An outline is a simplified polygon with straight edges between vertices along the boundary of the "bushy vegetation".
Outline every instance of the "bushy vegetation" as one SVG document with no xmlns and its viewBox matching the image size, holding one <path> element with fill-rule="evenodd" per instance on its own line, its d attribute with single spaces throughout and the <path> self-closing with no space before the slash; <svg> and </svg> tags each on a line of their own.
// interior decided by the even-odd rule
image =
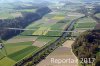
<svg viewBox="0 0 100 66">
<path fill-rule="evenodd" d="M 94 66 L 99 66 L 98 63 L 100 63 L 100 30 L 92 30 L 90 31 L 91 30 L 87 31 L 80 35 L 73 44 L 72 46 L 72 50 L 74 54 L 78 57 L 78 59 L 82 62 L 83 66 L 87 66 L 88 65 L 92 66 L 96 65 Z M 87 58 L 87 60 L 83 61 L 85 60 L 82 60 L 83 57 L 83 59 Z M 95 58 L 94 63 L 93 61 L 92 57 L 93 58 Z M 90 57 L 91 61 L 90 63 L 89 59 Z M 94 65 L 91 64 L 93 63 Z"/>
</svg>

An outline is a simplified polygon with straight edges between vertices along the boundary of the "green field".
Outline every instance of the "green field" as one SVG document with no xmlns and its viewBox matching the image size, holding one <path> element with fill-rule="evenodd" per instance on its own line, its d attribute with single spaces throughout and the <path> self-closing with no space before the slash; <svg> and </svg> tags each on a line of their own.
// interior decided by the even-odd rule
<svg viewBox="0 0 100 66">
<path fill-rule="evenodd" d="M 16 62 L 22 59 L 27 56 L 32 55 L 30 54 L 34 53 L 35 50 L 39 48 L 35 46 L 32 46 L 32 42 L 21 42 L 19 43 L 13 43 L 5 44 L 6 52 L 5 51 L 3 48 L 2 51 L 0 53 L 0 58 L 2 58 L 0 61 L 0 65 L 2 65 L 2 61 L 4 63 L 3 61 L 5 61 L 9 62 L 8 65 L 10 62 L 9 59 L 13 62 Z M 6 53 L 7 51 L 7 55 L 6 57 Z M 13 64 L 14 63 L 12 63 L 12 64 Z"/>
<path fill-rule="evenodd" d="M 95 26 L 97 24 L 95 20 L 94 20 L 90 17 L 87 17 L 83 18 L 77 21 L 77 23 L 75 25 L 75 29 L 73 30 L 82 31 L 83 32 L 90 29 L 93 29 Z M 72 33 L 72 36 L 79 36 L 81 33 L 82 32 L 78 33 L 80 32 L 78 32 Z"/>
<path fill-rule="evenodd" d="M 25 9 L 21 10 L 16 10 L 19 12 L 35 12 L 37 10 L 35 9 Z"/>
<path fill-rule="evenodd" d="M 96 24 L 96 21 L 89 17 L 85 18 L 84 18 L 80 20 L 79 20 L 75 26 L 75 28 L 79 29 L 78 28 L 80 29 L 81 28 L 94 28 Z"/>
<path fill-rule="evenodd" d="M 27 47 L 32 45 L 32 42 L 20 42 L 18 43 L 14 43 L 10 44 L 12 43 L 8 44 L 5 44 L 6 49 L 8 53 L 8 55 L 13 53 L 17 51 L 19 51 Z"/>
<path fill-rule="evenodd" d="M 41 41 L 45 42 L 55 40 L 59 37 L 52 37 L 48 36 L 50 37 L 46 36 L 40 36 L 37 40 L 37 41 Z"/>
<path fill-rule="evenodd" d="M 0 19 L 12 19 L 14 17 L 9 13 L 0 13 Z"/>
<path fill-rule="evenodd" d="M 35 50 L 38 48 L 34 46 L 30 46 L 28 47 L 27 47 L 23 49 L 12 54 L 8 55 L 8 57 L 15 61 L 18 61 L 22 59 L 27 56 L 31 55 L 34 51 Z"/>
<path fill-rule="evenodd" d="M 100 13 L 99 13 L 95 15 L 97 16 L 96 17 L 100 18 Z"/>
<path fill-rule="evenodd" d="M 77 23 L 76 29 L 77 28 L 91 28 L 95 27 L 96 23 Z"/>
<path fill-rule="evenodd" d="M 13 60 L 7 57 L 6 57 L 1 60 L 0 61 L 0 66 L 13 66 L 16 62 Z"/>
<path fill-rule="evenodd" d="M 77 22 L 80 23 L 85 23 L 92 22 L 90 23 L 97 22 L 95 20 L 90 17 L 86 17 L 81 19 Z"/>
</svg>

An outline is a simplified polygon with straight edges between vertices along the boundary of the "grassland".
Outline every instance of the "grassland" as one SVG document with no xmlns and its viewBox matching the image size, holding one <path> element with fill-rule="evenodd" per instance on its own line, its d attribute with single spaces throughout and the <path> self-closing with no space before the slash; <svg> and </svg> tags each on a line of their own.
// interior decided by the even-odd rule
<svg viewBox="0 0 100 66">
<path fill-rule="evenodd" d="M 21 10 L 16 10 L 19 12 L 35 12 L 37 10 L 35 9 L 25 9 Z"/>
<path fill-rule="evenodd" d="M 99 13 L 95 15 L 97 16 L 96 17 L 100 18 L 100 13 Z"/>
<path fill-rule="evenodd" d="M 11 13 L 0 13 L 0 19 L 9 19 L 14 17 L 9 14 Z"/>
<path fill-rule="evenodd" d="M 27 47 L 21 50 L 9 55 L 8 57 L 14 60 L 14 61 L 18 61 L 22 59 L 27 56 L 28 56 L 34 52 L 35 49 L 36 51 L 37 47 L 33 46 L 28 46 L 30 47 Z"/>
<path fill-rule="evenodd" d="M 29 9 L 16 9 L 17 7 L 22 6 L 22 8 L 24 4 L 24 7 L 28 6 L 30 4 L 19 3 L 13 3 L 15 4 L 7 3 L 0 3 L 0 19 L 12 19 L 17 17 L 21 17 L 23 15 L 20 13 L 25 12 L 35 12 L 37 10 L 35 8 Z M 30 5 L 30 6 L 31 6 L 32 5 Z"/>
<path fill-rule="evenodd" d="M 76 32 L 71 35 L 76 36 L 77 36 L 81 34 L 81 32 L 83 32 L 87 30 L 92 29 L 95 27 L 96 23 L 97 22 L 90 17 L 86 17 L 84 18 L 83 18 L 77 21 L 77 23 L 75 25 L 75 29 L 74 30 L 78 31 L 82 31 L 79 33 L 77 32 L 76 34 Z"/>
<path fill-rule="evenodd" d="M 91 28 L 95 27 L 96 23 L 96 21 L 89 17 L 85 17 L 87 18 L 82 18 L 82 19 L 78 21 L 75 27 L 78 28 Z"/>
<path fill-rule="evenodd" d="M 96 24 L 97 23 L 92 23 L 86 22 L 88 23 L 77 23 L 76 29 L 77 28 L 93 28 Z"/>
<path fill-rule="evenodd" d="M 17 51 L 19 51 L 27 47 L 32 45 L 32 42 L 19 42 L 17 43 L 13 43 L 5 44 L 5 45 L 8 55 L 13 53 Z"/>
<path fill-rule="evenodd" d="M 56 16 L 52 18 L 58 20 L 62 20 L 66 17 L 62 16 Z"/>
<path fill-rule="evenodd" d="M 16 62 L 11 59 L 7 57 L 6 57 L 1 60 L 0 61 L 0 66 L 13 66 Z"/>
</svg>

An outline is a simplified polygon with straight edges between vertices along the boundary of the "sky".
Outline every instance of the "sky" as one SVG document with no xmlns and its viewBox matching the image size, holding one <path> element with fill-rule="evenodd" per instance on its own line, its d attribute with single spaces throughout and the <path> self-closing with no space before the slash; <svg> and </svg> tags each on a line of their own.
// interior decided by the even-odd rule
<svg viewBox="0 0 100 66">
<path fill-rule="evenodd" d="M 0 0 L 0 3 L 7 2 L 12 2 L 19 1 L 26 2 L 37 1 L 37 2 L 40 1 L 38 2 L 43 1 L 55 1 L 53 2 L 58 1 L 63 1 L 61 0 Z M 100 0 L 67 0 L 65 1 L 77 2 L 83 2 L 86 1 L 84 2 L 96 1 L 100 1 Z"/>
</svg>

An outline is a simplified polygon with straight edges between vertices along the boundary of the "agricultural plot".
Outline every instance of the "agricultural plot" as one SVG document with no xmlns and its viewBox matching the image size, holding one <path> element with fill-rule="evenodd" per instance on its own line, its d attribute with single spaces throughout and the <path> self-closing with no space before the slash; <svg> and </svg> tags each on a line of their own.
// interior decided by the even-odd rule
<svg viewBox="0 0 100 66">
<path fill-rule="evenodd" d="M 64 21 L 62 20 L 60 21 L 55 24 L 51 26 L 51 30 L 56 30 L 54 31 L 50 31 L 45 35 L 48 36 L 61 36 L 62 32 L 60 31 L 63 31 L 67 26 L 70 22 L 71 21 L 65 20 Z M 57 30 L 59 31 L 56 31 Z"/>
<path fill-rule="evenodd" d="M 6 3 L 0 3 L 0 19 L 12 19 L 17 17 L 21 17 L 23 15 L 20 13 L 25 12 L 35 12 L 36 10 L 36 8 L 28 9 L 17 9 L 17 7 L 22 6 L 22 7 L 25 6 L 23 7 L 31 6 L 32 6 L 32 5 L 21 3 L 13 3 L 15 4 L 8 3 L 4 4 Z"/>
<path fill-rule="evenodd" d="M 92 17 L 88 17 L 86 18 L 82 18 L 80 21 L 79 19 L 75 25 L 75 29 L 73 30 L 78 31 L 80 32 L 78 32 L 72 33 L 72 36 L 77 36 L 81 34 L 81 32 L 83 32 L 90 29 L 94 29 L 95 25 L 96 25 L 96 21 L 91 18 Z"/>
<path fill-rule="evenodd" d="M 37 10 L 35 9 L 25 9 L 21 10 L 15 10 L 18 12 L 35 12 Z"/>
<path fill-rule="evenodd" d="M 28 42 L 23 42 L 13 43 L 5 44 L 5 45 L 8 55 L 15 52 L 25 48 L 29 46 L 32 46 L 32 41 Z M 10 53 L 10 51 L 11 51 L 11 52 Z"/>
<path fill-rule="evenodd" d="M 22 50 L 21 50 L 9 55 L 8 57 L 14 60 L 14 61 L 18 61 L 22 59 L 27 56 L 31 55 L 34 51 L 35 49 L 36 51 L 37 47 L 30 46 L 26 48 L 25 48 Z"/>
<path fill-rule="evenodd" d="M 3 48 L 1 52 L 0 50 L 0 58 L 4 58 L 0 60 L 0 65 L 2 66 L 2 63 L 4 63 L 4 61 L 7 61 L 9 66 L 13 66 L 9 64 L 13 64 L 13 62 L 16 62 L 24 58 L 25 57 L 26 57 L 30 55 L 35 52 L 36 48 L 37 49 L 39 48 L 35 46 L 32 46 L 33 42 L 21 42 L 17 43 L 11 43 L 5 44 L 5 46 L 6 50 L 5 48 L 6 52 L 5 52 Z M 7 57 L 6 55 L 7 53 Z M 6 56 L 6 57 L 5 58 L 5 56 Z"/>
<path fill-rule="evenodd" d="M 66 59 L 72 58 L 71 59 L 77 60 L 77 59 L 74 55 L 71 50 L 71 45 L 72 45 L 74 41 L 70 40 L 67 40 L 63 45 L 53 51 L 50 55 L 45 58 L 47 59 L 45 59 L 38 64 L 36 65 L 39 66 L 51 66 L 49 65 L 56 66 L 67 66 L 65 65 L 70 66 L 77 66 L 77 63 L 63 63 L 65 64 L 61 63 L 52 63 L 50 62 L 51 58 L 56 58 L 63 59 L 67 58 Z"/>
<path fill-rule="evenodd" d="M 32 27 L 28 29 L 33 29 L 35 30 L 27 30 L 29 31 L 26 30 L 19 35 L 32 35 L 34 31 L 35 32 L 39 27 Z M 27 29 L 29 28 L 25 28 Z"/>
<path fill-rule="evenodd" d="M 56 15 L 53 15 L 53 17 L 48 16 L 49 14 L 45 16 L 44 16 L 44 18 L 42 18 L 41 20 L 37 21 L 35 23 L 34 22 L 32 24 L 27 27 L 26 27 L 26 29 L 36 29 L 36 30 L 31 30 L 31 31 L 24 31 L 23 33 L 21 33 L 21 35 L 46 35 L 48 33 L 49 30 L 53 30 L 60 28 L 59 26 L 64 26 L 64 24 L 63 25 L 59 23 L 57 23 L 58 21 L 63 20 L 65 18 L 64 16 L 56 16 Z M 46 16 L 48 16 L 47 18 Z M 50 18 L 49 17 L 50 17 Z M 57 23 L 57 24 L 56 23 Z"/>
<path fill-rule="evenodd" d="M 66 15 L 68 15 L 64 18 L 71 20 L 73 20 L 80 17 L 85 16 L 83 14 L 75 12 L 74 13 L 70 12 L 67 12 Z"/>
<path fill-rule="evenodd" d="M 97 24 L 95 23 L 90 23 L 86 22 L 88 23 L 77 23 L 76 28 L 80 28 L 78 29 L 85 28 L 92 28 Z"/>
<path fill-rule="evenodd" d="M 38 20 L 38 21 L 34 22 L 30 25 L 26 27 L 26 29 L 34 29 L 35 30 L 25 31 L 21 33 L 21 35 L 39 35 L 35 33 L 39 33 L 40 30 L 40 35 L 43 31 L 42 30 L 46 30 L 46 29 L 49 29 L 48 25 L 47 25 L 48 21 L 46 20 L 47 18 L 43 18 L 44 19 Z M 42 30 L 41 30 L 42 29 Z"/>
<path fill-rule="evenodd" d="M 53 43 L 53 41 L 55 41 L 58 37 L 45 36 L 41 35 L 43 36 L 39 36 L 35 42 L 34 41 L 33 46 L 42 47 L 47 44 L 49 43 Z"/>
<path fill-rule="evenodd" d="M 53 43 L 60 35 L 61 37 L 62 32 L 50 31 L 51 30 L 61 30 L 63 31 L 67 26 L 70 22 L 70 20 L 60 21 L 65 19 L 65 14 L 62 13 L 58 11 L 59 12 L 54 13 L 54 12 L 51 14 L 45 15 L 42 19 L 32 23 L 24 29 L 33 29 L 35 30 L 24 31 L 20 34 L 7 41 L 5 41 L 5 45 L 4 43 L 6 49 L 7 55 L 7 57 L 5 52 L 4 48 L 2 53 L 2 51 L 0 51 L 0 58 L 4 57 L 4 58 L 0 60 L 0 66 L 11 66 L 15 64 L 17 62 L 24 58 L 33 54 L 35 54 L 33 53 L 37 51 L 36 50 L 40 48 L 49 43 Z M 31 12 L 36 10 L 32 9 L 34 10 L 29 10 L 25 9 L 27 10 L 21 10 L 21 12 Z M 11 14 L 17 16 L 19 15 L 16 15 L 16 13 Z M 6 64 L 3 62 L 7 62 Z"/>
<path fill-rule="evenodd" d="M 6 19 L 13 18 L 12 14 L 11 16 L 10 13 L 0 13 L 0 19 Z"/>
<path fill-rule="evenodd" d="M 13 60 L 7 57 L 6 57 L 1 60 L 0 61 L 0 66 L 13 66 L 16 62 Z"/>
<path fill-rule="evenodd" d="M 53 19 L 58 20 L 62 20 L 66 17 L 62 16 L 56 16 L 54 17 L 53 18 Z"/>
<path fill-rule="evenodd" d="M 35 31 L 32 35 L 45 35 L 47 33 L 49 33 L 47 32 L 51 29 L 47 27 L 40 27 L 39 29 Z"/>
<path fill-rule="evenodd" d="M 97 16 L 96 17 L 100 18 L 100 13 L 95 15 Z"/>
<path fill-rule="evenodd" d="M 75 27 L 80 29 L 81 28 L 94 28 L 96 24 L 96 21 L 89 17 L 88 18 L 84 18 L 78 21 Z"/>
<path fill-rule="evenodd" d="M 0 51 L 0 58 L 1 60 L 4 56 L 5 57 L 4 53 Z"/>
<path fill-rule="evenodd" d="M 22 16 L 21 12 L 16 12 L 12 13 L 6 12 L 1 12 L 0 15 L 0 19 L 12 19 L 18 17 L 22 17 Z"/>
<path fill-rule="evenodd" d="M 23 35 L 19 35 L 17 36 L 12 38 L 6 41 L 3 42 L 6 44 L 11 44 L 15 43 L 28 42 L 32 42 L 36 40 L 37 38 L 37 36 L 31 36 Z"/>
</svg>

